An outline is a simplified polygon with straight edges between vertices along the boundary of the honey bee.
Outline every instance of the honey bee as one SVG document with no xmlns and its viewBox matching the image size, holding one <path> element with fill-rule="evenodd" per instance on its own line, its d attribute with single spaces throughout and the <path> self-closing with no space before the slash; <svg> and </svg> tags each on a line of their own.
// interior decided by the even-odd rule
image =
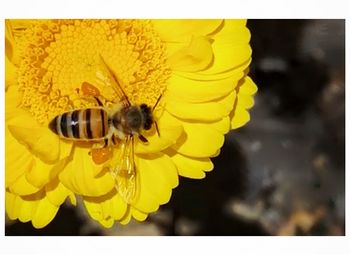
<svg viewBox="0 0 350 255">
<path fill-rule="evenodd" d="M 149 142 L 141 133 L 145 130 L 149 130 L 154 123 L 159 137 L 159 132 L 157 124 L 154 119 L 153 112 L 160 100 L 161 96 L 157 99 L 155 104 L 152 108 L 146 104 L 131 104 L 127 96 L 123 90 L 118 79 L 110 68 L 101 56 L 102 63 L 108 75 L 114 84 L 113 89 L 118 98 L 119 102 L 110 108 L 105 108 L 99 98 L 100 94 L 99 90 L 94 86 L 88 82 L 84 82 L 81 87 L 83 94 L 94 97 L 99 106 L 83 109 L 79 109 L 63 113 L 53 118 L 49 124 L 49 128 L 61 138 L 76 141 L 82 141 L 93 142 L 97 144 L 104 142 L 103 146 L 99 148 L 92 148 L 90 154 L 93 160 L 97 164 L 101 164 L 107 161 L 111 156 L 112 151 L 111 148 L 112 144 L 119 147 L 119 150 L 114 165 L 109 167 L 109 169 L 116 182 L 116 188 L 123 199 L 128 203 L 135 201 L 137 194 L 137 173 L 134 158 L 134 137 L 137 136 L 144 144 Z"/>
</svg>

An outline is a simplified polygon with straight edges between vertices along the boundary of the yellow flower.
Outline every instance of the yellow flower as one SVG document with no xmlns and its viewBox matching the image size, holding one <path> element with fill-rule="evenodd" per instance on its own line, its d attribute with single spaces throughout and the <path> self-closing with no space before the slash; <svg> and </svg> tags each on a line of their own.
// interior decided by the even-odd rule
<svg viewBox="0 0 350 255">
<path fill-rule="evenodd" d="M 178 175 L 193 178 L 204 178 L 206 172 L 214 169 L 210 158 L 217 156 L 224 141 L 224 135 L 231 129 L 238 128 L 250 120 L 248 110 L 254 103 L 252 95 L 256 92 L 256 84 L 246 75 L 251 60 L 250 35 L 245 20 L 6 20 L 6 129 L 6 168 L 6 211 L 9 218 L 26 222 L 31 221 L 34 227 L 41 228 L 47 225 L 55 216 L 61 204 L 68 198 L 75 205 L 77 196 L 81 197 L 90 216 L 106 227 L 110 227 L 117 221 L 126 225 L 132 217 L 140 221 L 169 201 L 172 191 L 178 184 Z M 150 143 L 146 144 L 135 139 L 134 157 L 137 181 L 137 199 L 127 201 L 120 191 L 124 184 L 117 184 L 111 168 L 118 163 L 121 151 L 119 146 L 113 147 L 112 158 L 101 164 L 95 163 L 91 155 L 92 143 L 75 142 L 60 138 L 47 127 L 52 118 L 67 111 L 97 106 L 95 98 L 80 93 L 84 81 L 94 85 L 101 94 L 101 100 L 106 107 L 114 106 L 119 100 L 114 91 L 98 74 L 102 69 L 101 57 L 120 82 L 129 100 L 138 105 L 143 103 L 152 106 L 163 92 L 162 100 L 154 113 L 160 135 L 158 136 L 154 126 L 143 134 Z"/>
</svg>

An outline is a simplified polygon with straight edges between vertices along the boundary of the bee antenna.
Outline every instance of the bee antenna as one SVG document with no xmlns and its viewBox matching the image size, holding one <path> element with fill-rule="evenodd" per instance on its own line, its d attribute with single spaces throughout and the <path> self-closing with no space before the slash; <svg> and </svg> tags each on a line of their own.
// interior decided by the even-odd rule
<svg viewBox="0 0 350 255">
<path fill-rule="evenodd" d="M 124 98 L 125 98 L 129 106 L 131 105 L 131 104 L 128 98 L 120 84 L 118 79 L 114 74 L 112 70 L 110 68 L 106 63 L 104 59 L 100 53 L 99 55 L 104 65 L 107 69 L 109 73 L 112 77 L 114 81 L 115 81 L 122 93 Z"/>
<path fill-rule="evenodd" d="M 161 94 L 160 95 L 157 100 L 155 104 L 152 109 L 152 114 L 153 112 L 157 106 L 160 101 L 161 97 L 162 97 L 163 93 Z"/>
<path fill-rule="evenodd" d="M 158 137 L 160 137 L 160 134 L 157 122 L 155 120 L 154 122 L 155 126 L 157 134 L 158 134 Z"/>
</svg>

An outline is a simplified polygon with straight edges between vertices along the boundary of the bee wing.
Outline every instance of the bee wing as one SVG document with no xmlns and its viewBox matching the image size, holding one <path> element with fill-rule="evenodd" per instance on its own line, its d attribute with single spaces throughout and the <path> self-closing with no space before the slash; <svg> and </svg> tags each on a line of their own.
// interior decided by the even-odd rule
<svg viewBox="0 0 350 255">
<path fill-rule="evenodd" d="M 119 148 L 115 166 L 113 166 L 112 171 L 112 175 L 114 176 L 116 183 L 116 187 L 118 192 L 125 202 L 130 203 L 136 200 L 137 194 L 137 183 L 138 185 L 137 177 L 138 179 L 134 157 L 134 136 L 129 136 L 124 140 L 119 143 Z"/>
<path fill-rule="evenodd" d="M 97 80 L 101 82 L 106 86 L 112 89 L 114 93 L 114 95 L 118 97 L 118 102 L 123 104 L 125 106 L 129 106 L 131 105 L 129 100 L 121 85 L 120 81 L 113 71 L 107 64 L 102 56 L 100 55 L 101 62 L 100 67 L 96 72 L 96 74 Z"/>
</svg>

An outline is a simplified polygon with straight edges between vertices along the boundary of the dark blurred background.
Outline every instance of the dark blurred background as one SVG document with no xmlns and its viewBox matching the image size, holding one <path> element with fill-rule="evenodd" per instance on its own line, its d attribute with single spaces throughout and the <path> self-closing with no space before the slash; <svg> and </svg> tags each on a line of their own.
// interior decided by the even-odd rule
<svg viewBox="0 0 350 255">
<path fill-rule="evenodd" d="M 112 229 L 103 229 L 96 223 L 90 220 L 82 208 L 73 208 L 67 205 L 62 206 L 55 219 L 45 228 L 37 231 L 29 224 L 6 221 L 5 235 L 255 235 L 345 235 L 345 20 L 249 20 L 248 25 L 252 35 L 253 60 L 250 74 L 260 89 L 255 97 L 255 105 L 251 112 L 251 121 L 244 127 L 229 133 L 220 155 L 214 159 L 215 169 L 202 180 L 181 179 L 180 184 L 174 191 L 170 202 L 152 215 L 143 223 L 133 222 L 126 226 L 116 224 Z"/>
</svg>

